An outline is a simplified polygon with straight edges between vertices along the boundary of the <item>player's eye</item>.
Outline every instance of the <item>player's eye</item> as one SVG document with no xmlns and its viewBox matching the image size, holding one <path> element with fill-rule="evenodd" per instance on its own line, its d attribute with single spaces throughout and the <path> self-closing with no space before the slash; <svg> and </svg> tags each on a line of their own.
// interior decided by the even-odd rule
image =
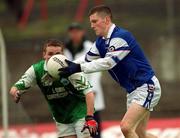
<svg viewBox="0 0 180 138">
<path fill-rule="evenodd" d="M 96 23 L 98 21 L 96 20 L 92 20 L 92 23 Z"/>
<path fill-rule="evenodd" d="M 50 52 L 47 54 L 50 56 L 54 55 L 54 53 Z"/>
<path fill-rule="evenodd" d="M 58 52 L 55 54 L 62 54 L 62 52 Z"/>
</svg>

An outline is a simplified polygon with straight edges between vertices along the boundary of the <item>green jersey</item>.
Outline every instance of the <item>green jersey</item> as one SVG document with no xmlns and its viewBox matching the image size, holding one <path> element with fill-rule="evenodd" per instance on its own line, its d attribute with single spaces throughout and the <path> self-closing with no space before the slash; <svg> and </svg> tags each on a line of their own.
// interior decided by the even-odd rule
<svg viewBox="0 0 180 138">
<path fill-rule="evenodd" d="M 15 83 L 15 85 L 20 91 L 24 91 L 28 89 L 32 86 L 36 84 L 38 85 L 45 98 L 48 103 L 50 111 L 57 122 L 64 123 L 64 124 L 71 123 L 81 118 L 85 117 L 87 108 L 86 106 L 85 95 L 90 92 L 91 92 L 91 87 L 92 87 L 82 73 L 78 73 L 74 74 L 67 78 L 64 78 L 60 80 L 54 80 L 50 77 L 48 73 L 47 74 L 46 64 L 44 60 L 41 60 L 41 61 L 37 63 L 32 65 L 24 74 L 19 81 Z"/>
</svg>

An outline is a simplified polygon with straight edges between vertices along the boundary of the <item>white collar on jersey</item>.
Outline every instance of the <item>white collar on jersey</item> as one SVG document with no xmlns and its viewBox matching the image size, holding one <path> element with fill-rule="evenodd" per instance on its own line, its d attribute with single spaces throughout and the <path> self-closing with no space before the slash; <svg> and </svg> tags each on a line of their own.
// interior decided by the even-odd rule
<svg viewBox="0 0 180 138">
<path fill-rule="evenodd" d="M 108 31 L 107 38 L 103 37 L 103 39 L 107 39 L 110 38 L 113 31 L 116 26 L 115 24 L 112 24 Z"/>
</svg>

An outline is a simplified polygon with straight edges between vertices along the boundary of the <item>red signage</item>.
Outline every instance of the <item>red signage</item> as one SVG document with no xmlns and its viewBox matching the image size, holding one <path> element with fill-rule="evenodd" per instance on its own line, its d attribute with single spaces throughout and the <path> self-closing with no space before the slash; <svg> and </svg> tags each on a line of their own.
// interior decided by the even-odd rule
<svg viewBox="0 0 180 138">
<path fill-rule="evenodd" d="M 48 123 L 46 124 L 35 124 L 27 125 L 11 126 L 9 130 L 9 137 L 7 138 L 57 138 L 56 132 L 56 128 L 54 123 Z M 151 119 L 148 126 L 148 131 L 153 134 L 157 136 L 159 137 L 157 138 L 180 138 L 180 118 L 175 118 L 171 119 Z M 104 121 L 102 125 L 103 130 L 102 131 L 102 138 L 124 138 L 120 130 L 119 121 Z M 4 133 L 2 129 L 0 129 L 0 138 L 3 138 L 3 133 Z"/>
</svg>

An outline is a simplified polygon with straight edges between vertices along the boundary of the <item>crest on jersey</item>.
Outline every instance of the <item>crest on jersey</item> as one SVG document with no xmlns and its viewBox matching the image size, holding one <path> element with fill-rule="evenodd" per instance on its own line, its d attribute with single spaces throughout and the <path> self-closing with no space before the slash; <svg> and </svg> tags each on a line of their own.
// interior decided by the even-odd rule
<svg viewBox="0 0 180 138">
<path fill-rule="evenodd" d="M 110 46 L 108 49 L 109 52 L 115 51 L 115 46 Z"/>
<path fill-rule="evenodd" d="M 53 82 L 53 78 L 47 73 L 46 73 L 42 76 L 41 81 L 42 85 L 45 86 L 51 86 Z"/>
<path fill-rule="evenodd" d="M 148 84 L 148 90 L 146 91 L 150 92 L 154 92 L 155 91 L 155 87 L 154 84 Z"/>
</svg>

